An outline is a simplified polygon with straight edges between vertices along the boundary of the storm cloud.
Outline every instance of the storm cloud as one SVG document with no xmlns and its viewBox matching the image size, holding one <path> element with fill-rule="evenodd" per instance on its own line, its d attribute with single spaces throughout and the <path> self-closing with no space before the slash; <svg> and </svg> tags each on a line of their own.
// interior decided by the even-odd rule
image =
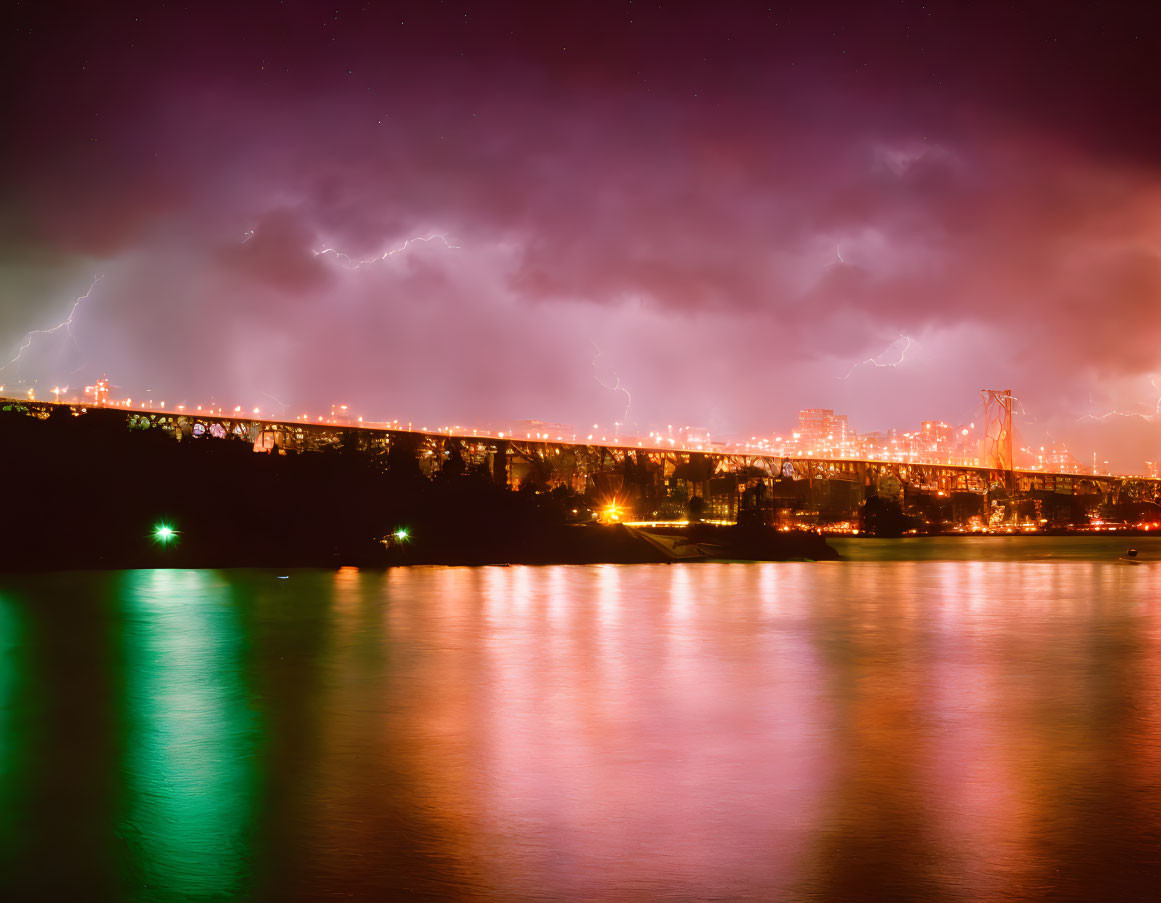
<svg viewBox="0 0 1161 903">
<path fill-rule="evenodd" d="M 0 382 L 78 383 L 106 372 L 130 393 L 322 411 L 342 401 L 371 417 L 474 424 L 531 417 L 585 424 L 623 417 L 624 393 L 608 389 L 611 373 L 632 393 L 631 427 L 691 422 L 738 435 L 785 429 L 800 406 L 844 409 L 858 430 L 911 426 L 921 419 L 970 417 L 981 386 L 1012 387 L 1020 398 L 1028 441 L 1062 439 L 1136 469 L 1161 440 L 1155 414 L 1161 342 L 1161 90 L 1152 68 L 1161 48 L 1157 18 L 1113 7 L 1086 15 L 1056 7 L 903 3 L 889 10 L 840 6 L 723 12 L 677 6 L 598 5 L 567 16 L 502 7 L 378 8 L 293 4 L 232 10 L 24 11 L 10 53 L 0 233 L 0 346 L 9 361 L 31 331 L 59 324 L 98 273 L 104 275 L 66 330 L 37 336 Z"/>
</svg>

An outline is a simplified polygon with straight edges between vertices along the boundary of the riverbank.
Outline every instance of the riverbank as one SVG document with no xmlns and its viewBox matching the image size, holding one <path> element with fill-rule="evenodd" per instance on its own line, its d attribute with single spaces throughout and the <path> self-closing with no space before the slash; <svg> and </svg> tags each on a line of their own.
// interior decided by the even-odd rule
<svg viewBox="0 0 1161 903">
<path fill-rule="evenodd" d="M 22 556 L 0 555 L 0 572 L 33 572 L 67 570 L 113 570 L 166 567 L 183 568 L 327 568 L 349 566 L 376 568 L 413 565 L 477 566 L 503 564 L 549 565 L 558 564 L 634 564 L 723 560 L 771 561 L 788 560 L 837 560 L 839 555 L 818 533 L 784 533 L 767 528 L 747 528 L 695 525 L 685 530 L 705 553 L 699 558 L 675 559 L 642 537 L 638 532 L 622 525 L 565 525 L 522 531 L 485 531 L 473 537 L 454 531 L 426 533 L 419 529 L 371 546 L 344 550 L 339 547 L 306 549 L 296 545 L 244 544 L 230 548 L 213 535 L 198 537 L 177 530 L 165 543 L 152 540 L 120 549 L 75 547 L 66 554 L 56 547 L 26 549 Z"/>
<path fill-rule="evenodd" d="M 387 562 L 393 564 L 419 563 L 430 564 L 512 564 L 685 563 L 710 560 L 776 561 L 789 560 L 836 560 L 840 557 L 821 535 L 811 532 L 782 532 L 766 527 L 747 527 L 695 524 L 668 531 L 701 551 L 698 557 L 675 557 L 647 539 L 643 531 L 620 525 L 560 525 L 519 537 L 487 537 L 478 544 L 442 543 L 437 539 L 423 547 L 417 542 L 414 548 L 399 546 L 388 552 Z"/>
<path fill-rule="evenodd" d="M 1060 562 L 1121 562 L 1131 547 L 1138 551 L 1136 559 L 1145 564 L 1161 563 L 1161 535 L 1139 536 L 1076 534 L 1053 535 L 1003 534 L 971 535 L 950 534 L 938 536 L 919 535 L 899 538 L 847 537 L 828 536 L 828 541 L 843 560 L 852 562 L 923 561 L 955 561 L 1049 563 Z"/>
</svg>

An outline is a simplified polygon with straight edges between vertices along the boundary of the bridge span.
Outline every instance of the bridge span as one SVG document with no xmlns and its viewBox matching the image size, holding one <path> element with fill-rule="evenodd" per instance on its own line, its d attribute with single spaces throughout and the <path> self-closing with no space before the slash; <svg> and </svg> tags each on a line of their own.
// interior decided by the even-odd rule
<svg viewBox="0 0 1161 903">
<path fill-rule="evenodd" d="M 339 451 L 362 454 L 387 462 L 411 458 L 426 477 L 472 473 L 514 490 L 559 492 L 592 510 L 628 520 L 680 520 L 690 515 L 730 523 L 746 517 L 777 525 L 852 529 L 868 497 L 895 503 L 918 524 L 933 528 L 986 529 L 1034 529 L 1073 526 L 1161 526 L 1161 481 L 1144 477 L 1066 473 L 926 462 L 789 457 L 740 449 L 651 447 L 641 442 L 585 442 L 484 433 L 403 429 L 393 424 L 284 421 L 231 413 L 184 412 L 0 398 L 3 409 L 43 419 L 58 415 L 118 420 L 126 429 L 159 432 L 181 442 L 211 443 L 228 442 L 269 454 Z"/>
</svg>

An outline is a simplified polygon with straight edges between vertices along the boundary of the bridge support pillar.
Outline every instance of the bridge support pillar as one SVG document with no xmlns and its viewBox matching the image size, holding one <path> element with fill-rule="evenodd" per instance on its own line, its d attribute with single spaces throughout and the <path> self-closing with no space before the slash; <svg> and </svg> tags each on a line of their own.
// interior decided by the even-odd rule
<svg viewBox="0 0 1161 903">
<path fill-rule="evenodd" d="M 492 468 L 492 476 L 493 482 L 497 485 L 507 487 L 509 486 L 508 451 L 508 442 L 501 440 L 496 443 L 493 455 Z"/>
</svg>

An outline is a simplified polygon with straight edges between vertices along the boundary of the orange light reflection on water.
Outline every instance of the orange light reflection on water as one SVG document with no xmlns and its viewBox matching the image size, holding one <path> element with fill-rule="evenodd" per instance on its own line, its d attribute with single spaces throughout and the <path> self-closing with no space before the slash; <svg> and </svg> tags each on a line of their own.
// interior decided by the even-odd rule
<svg viewBox="0 0 1161 903">
<path fill-rule="evenodd" d="M 1033 900 L 1049 888 L 1077 898 L 1107 884 L 1132 889 L 1144 870 L 1102 876 L 1095 865 L 1161 828 L 1161 794 L 1156 779 L 1161 743 L 1161 616 L 1135 599 L 1150 595 L 1144 570 L 1091 562 L 941 562 L 593 567 L 415 568 L 337 577 L 319 658 L 313 770 L 304 784 L 314 844 L 309 852 L 315 889 L 426 893 L 464 899 L 777 899 L 781 898 Z M 1089 844 L 1100 856 L 1069 853 Z"/>
</svg>

